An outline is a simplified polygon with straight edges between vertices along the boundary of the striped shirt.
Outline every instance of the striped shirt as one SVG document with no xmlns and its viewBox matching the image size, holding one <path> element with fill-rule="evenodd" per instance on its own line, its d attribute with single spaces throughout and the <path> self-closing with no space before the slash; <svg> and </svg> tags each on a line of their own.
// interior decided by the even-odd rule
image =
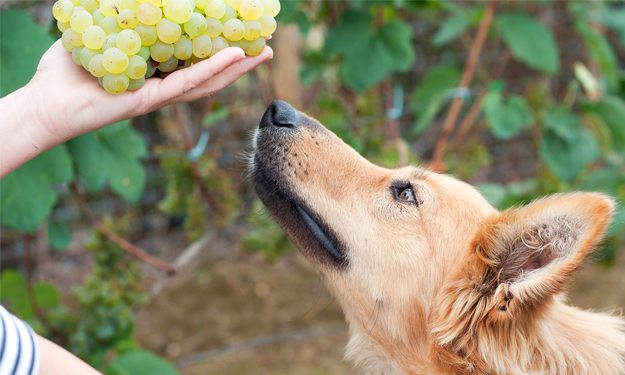
<svg viewBox="0 0 625 375">
<path fill-rule="evenodd" d="M 40 349 L 34 332 L 26 323 L 9 313 L 4 307 L 0 305 L 0 375 L 36 375 L 39 373 L 40 359 Z"/>
</svg>

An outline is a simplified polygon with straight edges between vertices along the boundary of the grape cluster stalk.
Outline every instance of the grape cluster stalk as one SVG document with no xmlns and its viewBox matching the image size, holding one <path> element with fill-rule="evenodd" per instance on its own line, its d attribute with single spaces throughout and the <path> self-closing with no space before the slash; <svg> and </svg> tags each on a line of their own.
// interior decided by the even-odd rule
<svg viewBox="0 0 625 375">
<path fill-rule="evenodd" d="M 205 59 L 230 46 L 240 47 L 250 56 L 258 55 L 265 48 L 266 38 L 276 31 L 276 17 L 280 10 L 280 0 L 59 0 L 53 6 L 53 14 L 62 33 L 61 41 L 65 49 L 72 53 L 73 61 L 97 77 L 103 89 L 113 94 L 136 90 L 143 86 L 145 79 L 153 77 L 164 78 L 173 71 L 186 68 Z"/>
</svg>

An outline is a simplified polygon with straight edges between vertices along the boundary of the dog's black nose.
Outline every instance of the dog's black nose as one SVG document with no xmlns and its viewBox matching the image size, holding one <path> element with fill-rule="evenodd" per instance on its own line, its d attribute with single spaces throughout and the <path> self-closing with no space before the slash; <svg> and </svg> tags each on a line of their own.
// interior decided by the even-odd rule
<svg viewBox="0 0 625 375">
<path fill-rule="evenodd" d="M 298 112 L 291 106 L 287 103 L 281 100 L 275 100 L 269 105 L 262 118 L 259 127 L 262 128 L 272 126 L 287 128 L 293 128 L 297 126 Z"/>
</svg>

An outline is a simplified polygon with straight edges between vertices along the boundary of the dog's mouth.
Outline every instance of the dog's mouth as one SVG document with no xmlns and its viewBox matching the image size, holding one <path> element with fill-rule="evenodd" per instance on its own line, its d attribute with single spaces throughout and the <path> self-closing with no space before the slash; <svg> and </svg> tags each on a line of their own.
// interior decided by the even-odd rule
<svg viewBox="0 0 625 375">
<path fill-rule="evenodd" d="M 320 225 L 302 206 L 296 204 L 297 209 L 301 215 L 304 222 L 315 237 L 326 250 L 335 258 L 340 261 L 344 261 L 344 257 L 342 253 L 335 244 L 335 241 L 330 237 L 324 229 L 324 226 Z"/>
</svg>

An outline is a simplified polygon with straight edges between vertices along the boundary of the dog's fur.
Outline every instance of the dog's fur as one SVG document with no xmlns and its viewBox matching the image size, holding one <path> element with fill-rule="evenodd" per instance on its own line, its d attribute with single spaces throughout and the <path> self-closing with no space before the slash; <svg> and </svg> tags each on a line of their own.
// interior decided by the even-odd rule
<svg viewBox="0 0 625 375">
<path fill-rule="evenodd" d="M 342 306 L 350 328 L 347 356 L 369 374 L 515 374 L 592 375 L 625 374 L 625 337 L 623 320 L 609 314 L 587 312 L 565 305 L 563 293 L 572 276 L 593 253 L 601 241 L 614 209 L 614 202 L 604 195 L 593 193 L 557 195 L 535 201 L 524 207 L 498 212 L 471 186 L 448 176 L 413 167 L 391 170 L 372 165 L 314 119 L 295 111 L 295 122 L 288 126 L 271 126 L 271 112 L 263 118 L 265 125 L 255 133 L 251 172 L 259 196 L 279 225 L 314 265 Z M 334 257 L 302 217 L 303 208 L 322 229 L 341 255 Z M 399 200 L 393 190 L 397 185 L 411 187 L 416 200 L 409 202 Z"/>
</svg>

